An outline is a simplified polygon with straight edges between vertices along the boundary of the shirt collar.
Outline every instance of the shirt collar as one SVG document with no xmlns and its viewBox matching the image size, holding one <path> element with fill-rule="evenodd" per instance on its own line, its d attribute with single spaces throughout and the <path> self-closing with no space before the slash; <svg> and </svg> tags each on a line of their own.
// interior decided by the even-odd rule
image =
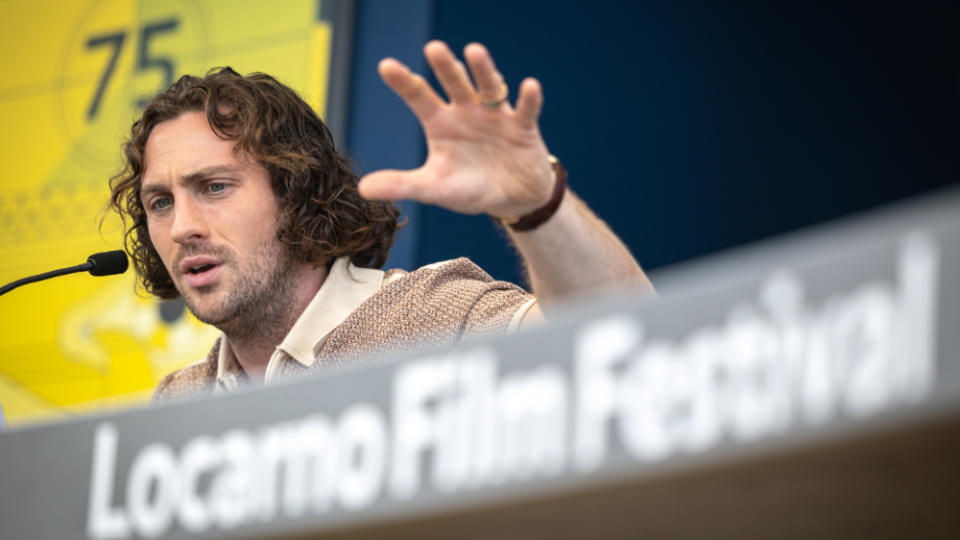
<svg viewBox="0 0 960 540">
<path fill-rule="evenodd" d="M 356 267 L 344 256 L 334 262 L 323 284 L 278 348 L 305 366 L 310 366 L 314 363 L 316 353 L 325 341 L 327 336 L 366 300 L 381 288 L 384 272 L 380 270 Z"/>
<path fill-rule="evenodd" d="M 308 368 L 314 364 L 316 355 L 330 333 L 366 300 L 382 287 L 385 273 L 380 270 L 356 267 L 350 262 L 348 257 L 340 257 L 334 261 L 322 285 L 276 350 L 267 367 L 268 378 L 271 371 L 271 364 L 282 361 L 282 356 L 288 356 Z M 218 353 L 217 374 L 218 388 L 232 390 L 247 378 L 237 361 L 226 338 L 222 336 Z"/>
</svg>

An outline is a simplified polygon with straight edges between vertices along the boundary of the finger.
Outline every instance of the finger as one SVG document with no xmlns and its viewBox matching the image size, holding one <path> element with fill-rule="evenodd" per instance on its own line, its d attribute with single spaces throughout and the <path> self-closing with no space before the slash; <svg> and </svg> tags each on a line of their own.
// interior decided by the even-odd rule
<svg viewBox="0 0 960 540">
<path fill-rule="evenodd" d="M 446 44 L 440 41 L 432 41 L 424 47 L 424 54 L 435 75 L 451 102 L 459 104 L 471 103 L 475 101 L 476 94 L 466 69 L 462 63 L 457 60 Z"/>
<path fill-rule="evenodd" d="M 464 48 L 464 57 L 467 62 L 481 98 L 490 101 L 496 100 L 505 90 L 503 77 L 498 71 L 492 58 L 488 51 L 481 43 L 471 43 Z"/>
<path fill-rule="evenodd" d="M 532 78 L 527 78 L 521 84 L 516 109 L 517 116 L 520 120 L 522 125 L 529 127 L 536 127 L 539 116 L 541 112 L 543 101 L 542 87 L 536 79 Z"/>
<path fill-rule="evenodd" d="M 421 123 L 425 123 L 433 114 L 444 106 L 444 102 L 431 87 L 423 77 L 411 71 L 407 66 L 392 58 L 388 58 L 381 61 L 378 66 L 379 74 L 386 84 L 404 101 Z"/>
<path fill-rule="evenodd" d="M 423 198 L 430 192 L 422 186 L 422 176 L 419 169 L 409 171 L 391 170 L 383 170 L 368 174 L 359 180 L 358 188 L 360 195 L 369 200 L 416 200 L 422 202 L 430 202 Z"/>
</svg>

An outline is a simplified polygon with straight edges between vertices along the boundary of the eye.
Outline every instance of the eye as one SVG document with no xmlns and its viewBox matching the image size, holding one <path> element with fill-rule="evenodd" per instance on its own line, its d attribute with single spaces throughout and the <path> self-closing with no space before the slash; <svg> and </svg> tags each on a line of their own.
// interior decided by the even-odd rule
<svg viewBox="0 0 960 540">
<path fill-rule="evenodd" d="M 225 183 L 215 182 L 207 184 L 206 188 L 208 192 L 215 194 L 221 193 L 225 191 L 227 187 Z"/>
<path fill-rule="evenodd" d="M 154 199 L 150 202 L 149 207 L 152 210 L 157 211 L 162 210 L 166 208 L 172 204 L 172 200 L 168 197 L 162 196 Z"/>
</svg>

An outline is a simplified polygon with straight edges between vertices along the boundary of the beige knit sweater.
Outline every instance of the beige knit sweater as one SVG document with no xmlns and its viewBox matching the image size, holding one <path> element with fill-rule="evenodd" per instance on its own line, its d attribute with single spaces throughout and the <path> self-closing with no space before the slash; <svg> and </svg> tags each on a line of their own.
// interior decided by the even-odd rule
<svg viewBox="0 0 960 540">
<path fill-rule="evenodd" d="M 516 285 L 494 279 L 465 257 L 435 267 L 427 267 L 408 273 L 398 269 L 386 271 L 387 284 L 367 299 L 331 332 L 317 353 L 312 369 L 352 361 L 364 357 L 401 353 L 464 339 L 474 339 L 505 333 L 515 313 L 530 300 L 531 295 Z M 180 397 L 212 393 L 216 383 L 219 341 L 213 347 L 205 360 L 169 374 L 159 384 L 154 394 L 154 402 L 160 402 Z M 284 364 L 284 376 L 309 369 L 295 362 Z"/>
</svg>

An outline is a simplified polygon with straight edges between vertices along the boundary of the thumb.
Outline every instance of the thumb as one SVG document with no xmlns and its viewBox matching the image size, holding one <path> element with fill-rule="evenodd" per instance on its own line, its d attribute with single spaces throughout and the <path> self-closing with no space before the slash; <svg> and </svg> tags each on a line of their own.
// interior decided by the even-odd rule
<svg viewBox="0 0 960 540">
<path fill-rule="evenodd" d="M 387 200 L 418 199 L 419 193 L 418 171 L 383 170 L 367 174 L 359 180 L 358 188 L 361 196 L 370 200 Z"/>
</svg>

